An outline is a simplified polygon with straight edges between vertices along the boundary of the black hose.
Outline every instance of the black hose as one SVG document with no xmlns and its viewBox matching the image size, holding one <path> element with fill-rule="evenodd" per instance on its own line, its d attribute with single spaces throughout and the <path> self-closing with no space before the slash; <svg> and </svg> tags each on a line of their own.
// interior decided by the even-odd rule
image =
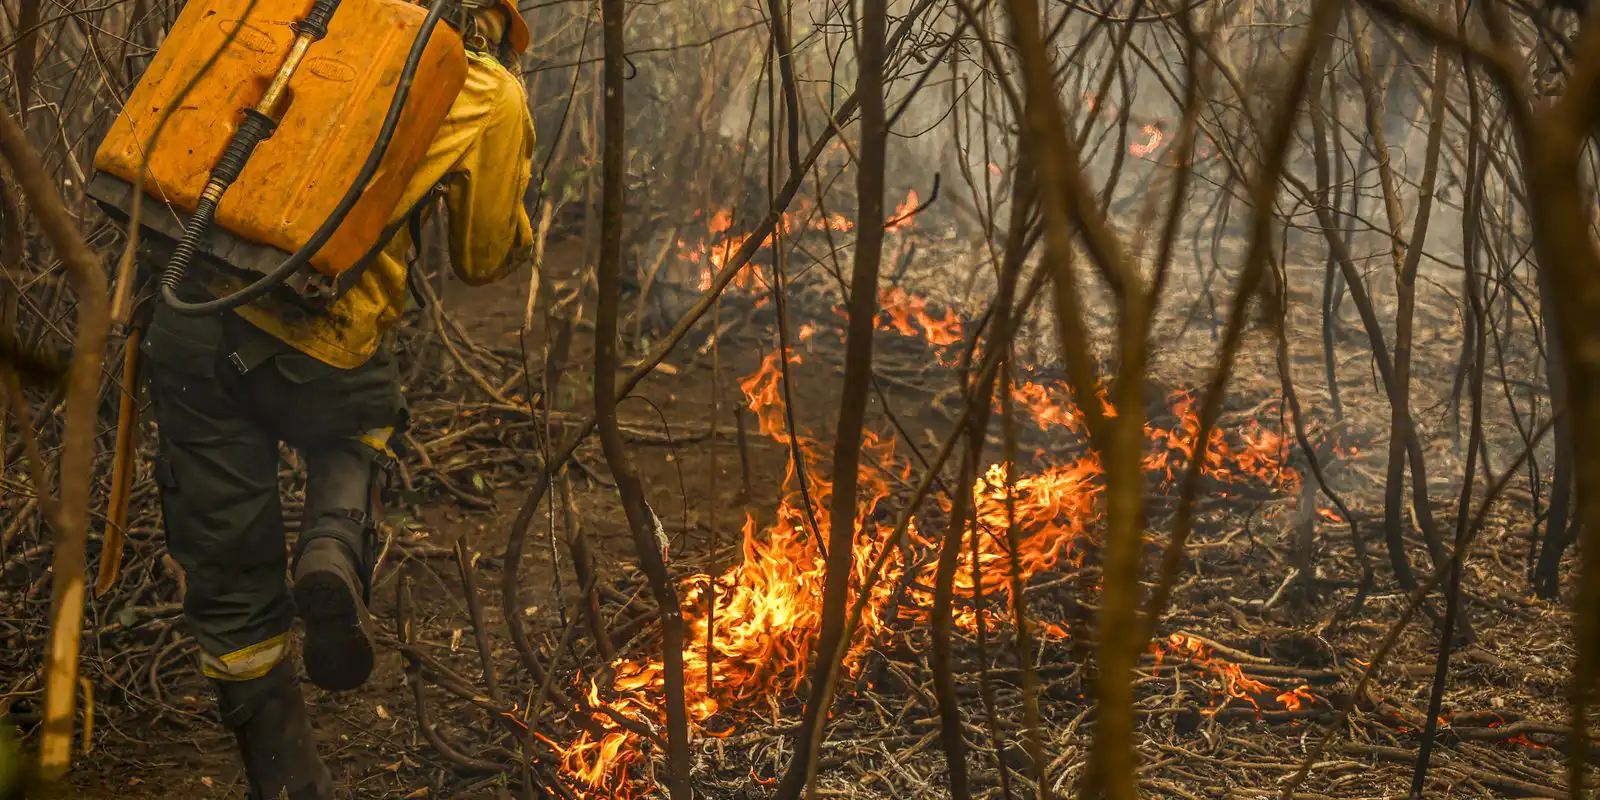
<svg viewBox="0 0 1600 800">
<path fill-rule="evenodd" d="M 255 110 L 246 110 L 246 118 L 230 140 L 222 156 L 209 175 L 205 192 L 197 203 L 196 210 L 184 224 L 184 233 L 159 278 L 164 295 L 176 291 L 186 276 L 188 267 L 198 248 L 199 242 L 213 222 L 221 192 L 211 192 L 213 188 L 220 187 L 223 191 L 237 179 L 257 145 L 270 136 L 277 124 L 272 118 Z"/>
<path fill-rule="evenodd" d="M 190 303 L 177 298 L 176 291 L 198 247 L 200 239 L 209 228 L 217 205 L 203 198 L 185 226 L 185 232 L 163 273 L 161 287 L 162 300 L 176 313 L 187 316 L 204 316 L 232 310 L 261 297 L 279 286 L 310 261 L 341 225 L 377 171 L 391 141 L 428 42 L 449 0 L 432 0 L 421 28 L 408 54 L 394 95 L 372 149 L 353 182 L 331 214 L 305 244 L 273 270 L 237 292 L 204 302 Z"/>
</svg>

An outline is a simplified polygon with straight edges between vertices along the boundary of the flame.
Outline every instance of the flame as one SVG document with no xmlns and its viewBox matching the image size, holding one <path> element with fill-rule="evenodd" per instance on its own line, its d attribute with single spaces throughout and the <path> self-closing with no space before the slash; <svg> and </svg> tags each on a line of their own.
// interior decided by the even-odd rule
<svg viewBox="0 0 1600 800">
<path fill-rule="evenodd" d="M 908 191 L 906 198 L 897 205 L 892 215 L 888 218 L 885 230 L 890 232 L 908 229 L 914 226 L 915 213 L 919 207 L 919 198 L 915 189 Z"/>
<path fill-rule="evenodd" d="M 1073 432 L 1082 432 L 1083 420 L 1076 406 L 1065 401 L 1066 390 L 1058 384 L 1048 386 L 1042 383 L 1024 380 L 1014 383 L 1011 396 L 1043 430 L 1059 426 Z"/>
<path fill-rule="evenodd" d="M 1182 633 L 1173 633 L 1163 642 L 1151 644 L 1158 664 L 1162 662 L 1164 653 L 1170 653 L 1198 666 L 1203 667 L 1221 681 L 1221 702 L 1206 713 L 1215 714 L 1233 700 L 1241 700 L 1249 704 L 1259 712 L 1263 709 L 1261 703 L 1269 696 L 1282 710 L 1295 711 L 1320 701 L 1305 683 L 1281 692 L 1267 684 L 1244 673 L 1240 666 L 1217 655 L 1211 646 L 1198 638 Z"/>
<path fill-rule="evenodd" d="M 1306 703 L 1314 703 L 1318 700 L 1310 691 L 1308 686 L 1303 684 L 1293 689 L 1279 694 L 1275 700 L 1287 710 L 1296 711 L 1302 709 Z"/>
<path fill-rule="evenodd" d="M 679 582 L 687 639 L 683 655 L 687 708 L 694 737 L 722 737 L 755 709 L 769 707 L 801 688 L 820 627 L 826 563 L 818 538 L 829 533 L 832 486 L 824 449 L 804 431 L 789 430 L 784 412 L 780 355 L 774 351 L 739 385 L 762 434 L 799 450 L 800 458 L 790 466 L 772 520 L 745 515 L 740 562 L 716 575 L 694 574 Z M 956 573 L 957 625 L 975 627 L 980 593 L 986 620 L 998 628 L 1011 618 L 1013 564 L 1026 580 L 1080 558 L 1080 544 L 1093 536 L 1104 514 L 1102 466 L 1092 450 L 1024 474 L 1004 463 L 989 464 L 972 489 L 973 524 L 977 533 L 977 578 L 968 565 Z M 655 730 L 663 716 L 664 665 L 644 648 L 619 655 L 602 678 L 591 678 L 573 712 L 593 720 L 571 743 L 560 747 L 562 772 L 581 797 L 640 798 L 646 794 L 635 775 L 648 768 L 650 748 L 616 716 Z M 912 622 L 926 620 L 934 581 L 932 560 L 923 559 L 912 576 L 880 506 L 891 496 L 891 479 L 911 480 L 914 460 L 900 455 L 894 436 L 863 431 L 864 457 L 854 518 L 852 601 L 859 595 L 870 567 L 884 547 L 895 547 L 865 606 L 865 616 L 844 658 L 847 672 L 857 676 L 873 643 L 889 632 L 891 611 Z M 1251 422 L 1235 432 L 1214 431 L 1204 449 L 1206 477 L 1230 483 L 1262 483 L 1279 490 L 1299 479 L 1287 465 L 1285 438 Z M 954 361 L 966 321 L 950 306 L 936 312 L 928 300 L 892 286 L 881 293 L 881 329 L 927 341 L 941 361 Z M 1202 641 L 1176 633 L 1163 642 L 1166 651 L 1201 664 L 1221 680 L 1223 699 L 1296 708 L 1314 699 L 1304 686 L 1282 693 L 1214 655 Z M 1192 396 L 1182 391 L 1171 396 L 1173 424 L 1147 426 L 1146 471 L 1168 483 L 1195 454 L 1199 423 Z M 1025 377 L 1012 388 L 1017 404 L 1042 429 L 1057 427 L 1081 433 L 1082 415 L 1062 385 Z M 912 552 L 935 550 L 939 538 L 924 535 L 913 520 L 909 532 Z M 1041 620 L 1041 633 L 1057 639 L 1069 635 L 1064 626 Z M 799 470 L 805 470 L 812 505 L 808 515 L 799 488 Z M 1107 413 L 1116 413 L 1103 389 L 1095 399 Z M 1014 519 L 1019 547 L 1009 548 L 1007 532 Z M 899 585 L 909 587 L 898 609 L 891 608 Z M 803 364 L 804 355 L 790 350 L 789 364 Z M 707 229 L 723 226 L 724 218 L 713 214 Z"/>
<path fill-rule="evenodd" d="M 692 241 L 681 239 L 676 242 L 677 257 L 696 277 L 697 288 L 701 291 L 709 291 L 715 274 L 747 243 L 752 234 L 734 232 L 736 220 L 730 208 L 720 208 L 706 215 L 706 234 Z M 780 216 L 777 227 L 786 236 L 795 236 L 807 231 L 849 232 L 854 229 L 854 222 L 840 213 L 824 215 L 813 209 L 809 200 L 801 199 L 793 211 L 787 211 Z M 730 285 L 737 290 L 765 290 L 765 285 L 756 269 L 748 266 L 738 273 Z M 905 202 L 896 211 L 897 218 L 917 208 L 916 193 L 912 191 Z M 889 229 L 899 230 L 912 228 L 912 220 L 908 217 Z M 758 249 L 770 249 L 772 240 L 769 236 L 758 244 Z"/>
<path fill-rule="evenodd" d="M 887 316 L 886 326 L 906 336 L 921 336 L 934 346 L 943 349 L 962 340 L 962 320 L 953 308 L 946 307 L 943 317 L 936 317 L 928 311 L 929 303 L 927 299 L 911 294 L 896 285 L 880 291 L 880 303 L 881 313 Z"/>
<path fill-rule="evenodd" d="M 1158 124 L 1150 123 L 1142 126 L 1141 133 L 1147 138 L 1142 142 L 1129 143 L 1128 153 L 1136 157 L 1146 157 L 1155 152 L 1161 145 L 1164 139 L 1164 135 Z"/>
<path fill-rule="evenodd" d="M 819 450 L 812 439 L 797 435 L 804 463 L 791 466 L 775 521 L 764 527 L 748 514 L 743 530 L 741 562 L 719 575 L 693 574 L 681 584 L 688 641 L 684 654 L 688 713 L 699 735 L 719 735 L 706 730 L 707 720 L 725 709 L 749 708 L 762 699 L 790 694 L 801 685 L 821 621 L 821 599 L 827 566 L 816 536 L 809 529 L 795 470 L 806 468 L 815 515 L 826 537 L 831 484 L 820 470 Z M 600 739 L 587 732 L 563 751 L 563 772 L 594 797 L 638 797 L 626 782 L 629 771 L 642 757 L 634 734 L 595 714 L 594 721 L 609 731 Z M 665 682 L 661 660 L 622 657 L 612 664 L 613 677 L 606 705 L 646 726 L 663 717 L 657 699 Z M 787 445 L 792 434 L 785 428 L 778 354 L 773 352 L 741 386 L 762 433 Z M 861 585 L 881 543 L 887 541 L 891 530 L 874 521 L 873 511 L 891 491 L 885 476 L 873 470 L 862 470 L 858 511 L 854 585 Z M 854 675 L 873 635 L 887 625 L 885 614 L 901 568 L 897 554 L 889 559 L 888 577 L 875 586 L 864 622 L 846 658 L 847 669 Z M 893 439 L 881 440 L 868 431 L 863 447 L 882 464 L 899 463 Z M 716 626 L 708 662 L 706 648 L 709 631 L 708 600 L 715 603 Z M 592 704 L 599 705 L 599 686 L 591 681 L 588 693 Z M 791 363 L 801 363 L 801 356 L 791 353 Z"/>
<path fill-rule="evenodd" d="M 854 229 L 853 223 L 847 218 L 840 214 L 833 214 L 825 220 L 818 219 L 812 223 L 813 230 L 821 230 L 825 229 L 834 231 L 847 232 Z"/>
<path fill-rule="evenodd" d="M 1085 456 L 1065 465 L 1053 466 L 1038 474 L 1020 477 L 1008 488 L 1004 464 L 992 464 L 974 486 L 972 500 L 978 536 L 979 583 L 974 584 L 968 555 L 956 576 L 953 594 L 964 601 L 956 610 L 955 624 L 970 631 L 976 628 L 975 600 L 982 591 L 988 625 L 999 626 L 1014 606 L 1009 576 L 1014 558 L 1024 581 L 1053 568 L 1065 558 L 1076 566 L 1080 561 L 1074 545 L 1090 535 L 1090 527 L 1098 518 L 1097 504 L 1105 486 L 1097 480 L 1103 472 L 1095 457 Z M 931 564 L 913 585 L 911 607 L 901 613 L 912 620 L 927 620 L 933 599 L 930 588 L 935 580 Z M 1011 517 L 1006 506 L 1009 493 L 1019 535 L 1019 546 L 1014 557 L 1005 542 Z M 1068 632 L 1059 626 L 1047 626 L 1045 634 L 1064 639 Z M 936 540 L 918 537 L 919 543 L 931 550 L 939 546 Z"/>
<path fill-rule="evenodd" d="M 1288 465 L 1289 439 L 1282 434 L 1266 429 L 1254 420 L 1248 420 L 1238 431 L 1234 440 L 1219 427 L 1212 427 L 1200 471 L 1204 477 L 1223 483 L 1255 483 L 1289 495 L 1299 490 L 1301 478 L 1298 471 Z M 1178 391 L 1169 396 L 1169 405 L 1178 421 L 1170 430 L 1146 425 L 1149 450 L 1141 463 L 1147 472 L 1160 473 L 1170 482 L 1178 479 L 1193 459 L 1200 426 L 1199 416 L 1191 392 Z"/>
</svg>

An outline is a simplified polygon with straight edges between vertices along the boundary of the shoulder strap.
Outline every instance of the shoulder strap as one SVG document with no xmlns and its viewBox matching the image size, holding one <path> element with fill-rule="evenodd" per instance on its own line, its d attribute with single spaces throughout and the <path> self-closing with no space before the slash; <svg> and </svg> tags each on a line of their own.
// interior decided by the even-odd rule
<svg viewBox="0 0 1600 800">
<path fill-rule="evenodd" d="M 437 184 L 428 190 L 404 216 L 386 228 L 372 248 L 353 267 L 336 277 L 334 291 L 329 305 L 341 298 L 361 277 L 380 253 L 385 249 L 402 226 L 408 227 L 413 247 L 420 249 L 420 231 L 422 219 L 431 203 L 441 192 L 442 186 Z M 407 284 L 420 306 L 425 305 L 412 278 L 416 271 L 407 266 Z"/>
</svg>

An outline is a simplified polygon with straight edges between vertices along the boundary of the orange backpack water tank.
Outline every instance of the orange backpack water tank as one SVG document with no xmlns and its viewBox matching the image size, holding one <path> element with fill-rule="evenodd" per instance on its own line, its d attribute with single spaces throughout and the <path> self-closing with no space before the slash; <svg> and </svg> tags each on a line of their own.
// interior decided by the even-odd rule
<svg viewBox="0 0 1600 800">
<path fill-rule="evenodd" d="M 404 0 L 341 0 L 323 39 L 314 43 L 289 83 L 273 135 L 261 143 L 219 205 L 215 225 L 233 235 L 210 236 L 202 249 L 213 258 L 245 271 L 267 271 L 307 241 L 329 216 L 368 157 L 396 89 L 403 66 L 427 12 Z M 95 155 L 97 178 L 89 194 L 126 215 L 142 169 L 149 163 L 141 183 L 148 198 L 141 217 L 146 226 L 172 240 L 180 230 L 165 206 L 192 213 L 212 169 L 248 110 L 258 102 L 287 55 L 296 33 L 290 26 L 309 12 L 314 0 L 189 0 Z M 321 275 L 335 277 L 355 266 L 379 246 L 402 191 L 428 149 L 465 79 L 466 61 L 458 33 L 439 24 L 429 40 L 394 135 L 376 174 L 346 219 L 310 262 Z M 151 136 L 168 109 L 173 109 L 152 148 Z"/>
</svg>

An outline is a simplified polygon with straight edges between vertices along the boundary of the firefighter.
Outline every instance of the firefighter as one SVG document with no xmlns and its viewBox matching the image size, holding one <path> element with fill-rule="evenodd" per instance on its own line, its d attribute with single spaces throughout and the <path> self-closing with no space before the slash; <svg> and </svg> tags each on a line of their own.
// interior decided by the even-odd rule
<svg viewBox="0 0 1600 800">
<path fill-rule="evenodd" d="M 215 684 L 221 720 L 235 735 L 253 800 L 332 798 L 332 778 L 318 756 L 288 637 L 296 615 L 304 622 L 303 658 L 306 677 L 326 691 L 348 691 L 364 684 L 374 665 L 373 625 L 367 609 L 375 550 L 377 488 L 405 424 L 406 412 L 386 334 L 408 299 L 406 254 L 413 244 L 406 220 L 440 187 L 448 210 L 449 254 L 455 273 L 467 284 L 488 284 L 530 260 L 533 236 L 523 201 L 532 168 L 534 129 L 514 61 L 528 44 L 528 28 L 510 0 L 489 0 L 494 5 L 464 9 L 455 22 L 469 51 L 466 82 L 390 220 L 393 237 L 347 293 L 323 314 L 293 313 L 268 297 L 220 316 L 183 316 L 157 302 L 142 347 L 160 442 L 156 467 L 169 551 L 186 573 L 184 611 L 189 628 L 200 644 L 203 673 Z M 294 553 L 288 554 L 279 496 L 280 442 L 296 450 L 305 469 L 305 503 Z M 219 275 L 188 277 L 179 294 L 192 303 L 230 290 Z"/>
</svg>

